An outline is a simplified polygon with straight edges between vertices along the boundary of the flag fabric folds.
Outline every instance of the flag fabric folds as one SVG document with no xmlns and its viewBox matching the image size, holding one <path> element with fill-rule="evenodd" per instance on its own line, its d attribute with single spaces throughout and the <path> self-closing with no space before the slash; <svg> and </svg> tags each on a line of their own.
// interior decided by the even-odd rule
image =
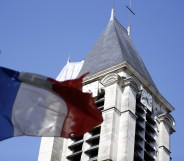
<svg viewBox="0 0 184 161">
<path fill-rule="evenodd" d="M 50 78 L 45 77 L 40 75 L 16 71 L 2 67 L 0 67 L 0 141 L 12 137 L 25 135 L 29 136 L 33 136 L 60 137 L 69 138 L 73 135 L 76 136 L 80 136 L 89 131 L 96 126 L 102 123 L 103 119 L 101 113 L 97 108 L 91 94 L 85 93 L 82 92 L 82 81 L 85 75 L 77 79 L 60 82 Z"/>
</svg>

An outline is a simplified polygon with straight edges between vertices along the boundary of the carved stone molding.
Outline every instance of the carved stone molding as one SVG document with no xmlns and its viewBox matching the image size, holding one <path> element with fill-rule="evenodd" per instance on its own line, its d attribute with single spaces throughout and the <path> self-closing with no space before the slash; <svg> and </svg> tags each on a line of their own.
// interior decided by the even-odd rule
<svg viewBox="0 0 184 161">
<path fill-rule="evenodd" d="M 175 126 L 175 121 L 173 117 L 168 113 L 165 114 L 162 114 L 157 117 L 159 118 L 157 118 L 159 122 L 164 122 L 164 125 L 165 123 L 170 130 L 170 132 L 171 134 L 176 131 L 174 130 L 173 126 Z"/>
<path fill-rule="evenodd" d="M 111 74 L 107 74 L 101 81 L 102 85 L 104 85 L 106 87 L 118 82 L 121 78 L 119 76 L 117 73 L 109 73 Z"/>
</svg>

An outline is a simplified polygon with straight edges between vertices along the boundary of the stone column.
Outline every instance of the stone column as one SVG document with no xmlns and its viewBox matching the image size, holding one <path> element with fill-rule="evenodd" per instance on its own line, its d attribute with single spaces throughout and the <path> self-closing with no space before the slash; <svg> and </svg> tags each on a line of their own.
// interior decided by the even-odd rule
<svg viewBox="0 0 184 161">
<path fill-rule="evenodd" d="M 170 114 L 163 114 L 159 116 L 158 115 L 159 128 L 158 126 L 159 131 L 158 138 L 158 145 L 159 143 L 158 148 L 159 146 L 158 151 L 158 161 L 168 161 L 172 160 L 170 158 L 170 135 L 174 132 L 176 131 L 173 129 L 173 125 L 175 125 L 175 124 L 174 120 Z"/>
<path fill-rule="evenodd" d="M 120 112 L 119 127 L 118 142 L 117 146 L 118 150 L 117 157 L 117 161 L 121 161 L 119 160 L 126 161 L 133 161 L 134 159 L 134 154 L 135 136 L 136 122 L 136 118 L 137 118 L 135 114 L 136 108 L 136 98 L 137 88 L 136 88 L 131 80 L 130 78 L 130 80 L 126 80 L 124 83 L 124 85 L 121 90 L 122 90 L 121 101 L 120 105 L 118 108 Z"/>
<path fill-rule="evenodd" d="M 38 157 L 38 161 L 61 161 L 61 157 L 63 146 L 63 138 L 57 137 L 53 138 L 55 137 L 43 137 L 41 140 L 39 155 Z"/>
<path fill-rule="evenodd" d="M 120 113 L 117 109 L 118 104 L 117 99 L 118 101 L 119 89 L 120 88 L 119 83 L 124 80 L 120 80 L 122 79 L 115 73 L 111 73 L 113 74 L 109 74 L 104 77 L 101 82 L 105 88 L 105 95 L 104 110 L 102 114 L 104 119 L 104 121 L 101 126 L 100 142 L 99 145 L 98 160 L 101 161 L 107 160 L 109 161 L 111 160 L 116 161 L 117 152 L 118 136 L 118 130 Z"/>
<path fill-rule="evenodd" d="M 60 137 L 55 137 L 54 140 L 52 152 L 51 159 L 50 161 L 61 161 L 61 155 L 63 151 L 63 145 L 64 139 Z"/>
<path fill-rule="evenodd" d="M 136 94 L 135 89 L 131 87 L 131 83 L 124 82 L 124 80 L 114 73 L 112 73 L 103 78 L 101 82 L 105 87 L 105 99 L 104 110 L 103 115 L 104 121 L 101 127 L 101 134 L 99 148 L 98 160 L 106 160 L 121 161 L 119 160 L 128 161 L 133 161 L 134 155 L 135 128 L 136 122 L 135 110 L 136 106 Z"/>
</svg>

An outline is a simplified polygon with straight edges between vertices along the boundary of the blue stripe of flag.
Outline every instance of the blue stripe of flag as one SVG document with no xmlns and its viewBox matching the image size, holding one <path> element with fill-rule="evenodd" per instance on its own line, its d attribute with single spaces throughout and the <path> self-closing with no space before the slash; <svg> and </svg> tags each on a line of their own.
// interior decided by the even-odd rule
<svg viewBox="0 0 184 161">
<path fill-rule="evenodd" d="M 9 69 L 2 67 L 0 67 L 0 141 L 13 136 L 14 132 L 14 131 L 11 119 L 12 117 L 12 110 L 15 99 L 20 86 L 20 81 L 18 80 L 19 72 Z"/>
</svg>

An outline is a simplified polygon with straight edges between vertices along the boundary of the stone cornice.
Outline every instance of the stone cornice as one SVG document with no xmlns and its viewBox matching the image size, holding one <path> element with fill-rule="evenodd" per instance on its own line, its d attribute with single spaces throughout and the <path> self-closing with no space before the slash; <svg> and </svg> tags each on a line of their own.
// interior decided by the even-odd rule
<svg viewBox="0 0 184 161">
<path fill-rule="evenodd" d="M 162 145 L 163 146 L 160 146 L 158 147 L 164 149 L 170 156 L 171 151 L 169 149 Z"/>
<path fill-rule="evenodd" d="M 130 110 L 124 110 L 126 111 L 122 111 L 121 114 L 129 112 L 127 113 L 131 113 L 129 114 L 136 120 L 138 117 Z"/>
<path fill-rule="evenodd" d="M 112 107 L 104 110 L 103 111 L 102 113 L 109 112 L 107 111 L 114 110 L 120 117 L 120 115 L 128 112 L 128 114 L 129 112 L 131 116 L 136 120 L 138 118 L 131 110 L 119 111 L 116 107 Z"/>
<path fill-rule="evenodd" d="M 123 62 L 123 63 L 110 67 L 104 70 L 89 76 L 85 77 L 83 83 L 86 84 L 87 84 L 96 80 L 98 80 L 98 79 L 103 77 L 110 73 L 114 72 L 118 73 L 119 70 L 121 70 L 126 67 L 126 62 Z"/>
<path fill-rule="evenodd" d="M 171 111 L 175 110 L 173 106 L 160 94 L 158 90 L 154 88 L 151 84 L 138 73 L 126 60 L 125 62 L 118 64 L 114 66 L 108 68 L 104 70 L 94 74 L 90 76 L 88 76 L 84 79 L 83 83 L 86 84 L 93 82 L 93 81 L 101 79 L 106 75 L 113 72 L 116 73 L 123 70 L 129 70 L 132 74 L 133 75 L 145 86 L 149 89 L 149 93 L 150 91 L 154 96 L 156 98 L 163 104 L 168 112 L 173 112 Z"/>
</svg>

